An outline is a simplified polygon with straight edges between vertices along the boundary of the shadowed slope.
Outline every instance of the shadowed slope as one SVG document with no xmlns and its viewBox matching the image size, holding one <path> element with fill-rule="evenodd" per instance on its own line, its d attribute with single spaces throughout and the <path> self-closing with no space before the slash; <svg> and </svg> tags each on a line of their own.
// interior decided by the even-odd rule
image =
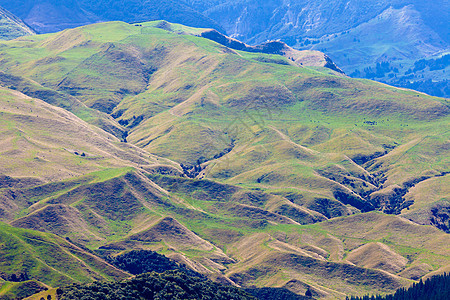
<svg viewBox="0 0 450 300">
<path fill-rule="evenodd" d="M 405 195 L 405 200 L 415 203 L 408 209 L 404 209 L 401 215 L 419 224 L 429 225 L 433 225 L 448 233 L 450 232 L 450 220 L 449 216 L 450 212 L 450 177 L 448 174 L 440 178 L 431 178 L 421 182 L 411 189 L 409 193 Z"/>
</svg>

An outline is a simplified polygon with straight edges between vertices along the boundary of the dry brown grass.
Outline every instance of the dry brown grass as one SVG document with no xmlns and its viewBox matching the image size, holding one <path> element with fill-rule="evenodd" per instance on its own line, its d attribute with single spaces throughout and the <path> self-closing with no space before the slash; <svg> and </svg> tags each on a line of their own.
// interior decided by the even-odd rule
<svg viewBox="0 0 450 300">
<path fill-rule="evenodd" d="M 82 175 L 108 168 L 132 166 L 132 167 L 149 166 L 164 163 L 175 165 L 167 160 L 153 156 L 131 145 L 121 143 L 111 135 L 86 123 L 67 111 L 50 105 L 38 99 L 32 99 L 16 91 L 1 89 L 0 109 L 2 116 L 0 124 L 1 145 L 0 168 L 0 173 L 16 177 L 31 177 L 38 178 L 44 181 L 57 181 Z M 85 152 L 85 156 L 80 155 Z"/>
<path fill-rule="evenodd" d="M 358 248 L 352 251 L 347 255 L 346 259 L 350 262 L 354 264 L 362 267 L 376 269 L 380 269 L 392 273 L 397 273 L 403 269 L 407 265 L 408 261 L 407 259 L 391 250 L 387 245 L 380 243 L 369 243 Z"/>
</svg>

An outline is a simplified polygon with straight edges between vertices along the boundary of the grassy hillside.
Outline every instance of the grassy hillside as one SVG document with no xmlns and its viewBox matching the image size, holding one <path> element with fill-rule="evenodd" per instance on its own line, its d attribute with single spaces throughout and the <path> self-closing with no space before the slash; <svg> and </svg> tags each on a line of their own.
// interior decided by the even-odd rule
<svg viewBox="0 0 450 300">
<path fill-rule="evenodd" d="M 38 281 L 34 280 L 29 280 L 21 282 L 0 282 L 0 295 L 1 299 L 9 300 L 10 299 L 18 299 L 16 298 L 22 299 L 29 296 L 40 292 L 44 293 L 44 292 L 48 291 L 48 287 L 42 283 Z"/>
<path fill-rule="evenodd" d="M 163 22 L 153 22 L 131 25 L 119 22 L 110 22 L 72 29 L 53 34 L 32 36 L 2 43 L 0 110 L 0 133 L 3 143 L 0 161 L 0 219 L 17 227 L 56 234 L 86 247 L 99 255 L 114 255 L 133 249 L 158 251 L 217 281 L 237 284 L 246 287 L 283 287 L 302 295 L 309 289 L 316 298 L 343 299 L 347 295 L 363 295 L 367 293 L 391 293 L 424 276 L 445 271 L 450 264 L 449 235 L 439 229 L 447 230 L 449 154 L 449 104 L 447 100 L 364 80 L 356 80 L 327 68 L 309 52 L 292 52 L 281 55 L 236 50 L 198 36 L 206 31 Z M 47 284 L 57 288 L 55 276 L 51 275 Z"/>
<path fill-rule="evenodd" d="M 430 226 L 421 226 L 395 216 L 387 216 L 381 213 L 369 213 L 334 219 L 312 225 L 300 225 L 300 222 L 312 223 L 317 215 L 312 211 L 283 201 L 284 205 L 291 208 L 291 219 L 271 210 L 272 203 L 282 201 L 268 194 L 215 183 L 210 181 L 153 175 L 145 176 L 168 193 L 155 198 L 148 192 L 153 190 L 143 183 L 143 178 L 130 173 L 94 184 L 83 185 L 57 196 L 46 198 L 31 207 L 27 215 L 11 223 L 16 226 L 57 233 L 87 245 L 101 255 L 114 255 L 130 249 L 144 249 L 157 251 L 221 282 L 233 282 L 246 287 L 259 286 L 283 287 L 303 295 L 309 287 L 316 296 L 330 299 L 373 292 L 390 293 L 431 272 L 448 266 L 450 258 L 446 246 L 450 241 L 448 235 Z M 129 186 L 123 187 L 122 181 L 129 182 Z"/>
<path fill-rule="evenodd" d="M 132 23 L 163 19 L 170 22 L 181 23 L 189 26 L 213 28 L 249 44 L 256 45 L 270 40 L 283 41 L 296 49 L 321 51 L 327 53 L 345 72 L 353 77 L 368 78 L 401 87 L 412 88 L 438 97 L 450 97 L 449 76 L 450 66 L 448 62 L 432 67 L 420 67 L 449 55 L 450 38 L 448 27 L 445 20 L 449 19 L 449 3 L 445 0 L 431 2 L 422 0 L 381 0 L 376 2 L 363 0 L 339 1 L 312 1 L 268 0 L 262 5 L 257 0 L 180 0 L 174 1 L 162 0 L 125 0 L 119 1 L 101 0 L 94 2 L 86 0 L 23 0 L 18 3 L 7 0 L 0 0 L 0 4 L 21 18 L 37 32 L 46 33 L 104 21 L 122 21 Z"/>
<path fill-rule="evenodd" d="M 112 134 L 122 141 L 126 141 L 127 131 L 110 116 L 94 109 L 88 107 L 75 97 L 44 87 L 29 79 L 19 76 L 15 76 L 1 72 L 0 75 L 0 82 L 3 87 L 18 91 L 31 98 L 37 98 L 47 103 L 64 109 L 74 114 L 83 120 Z"/>
<path fill-rule="evenodd" d="M 313 206 L 318 197 L 351 205 L 361 211 L 379 209 L 391 213 L 398 213 L 410 204 L 402 197 L 418 182 L 444 174 L 448 169 L 447 148 L 448 140 L 448 101 L 414 92 L 396 89 L 369 81 L 349 79 L 326 69 L 299 65 L 280 56 L 231 50 L 215 43 L 192 35 L 193 31 L 163 23 L 154 22 L 133 26 L 122 23 L 110 23 L 79 28 L 48 36 L 41 36 L 6 44 L 3 69 L 13 74 L 23 74 L 45 86 L 73 96 L 90 107 L 111 115 L 128 131 L 127 141 L 150 152 L 182 163 L 190 177 L 205 177 L 233 184 L 242 184 L 248 187 L 267 189 L 286 195 L 281 189 L 297 190 L 294 196 L 305 200 L 296 204 Z M 28 56 L 21 55 L 12 45 L 27 45 Z"/>
<path fill-rule="evenodd" d="M 0 107 L 1 111 L 0 128 L 2 156 L 0 164 L 0 173 L 12 176 L 35 178 L 45 182 L 71 178 L 93 172 L 116 167 L 161 165 L 170 161 L 162 159 L 158 162 L 156 157 L 126 143 L 121 143 L 118 139 L 102 130 L 88 124 L 67 111 L 51 105 L 39 99 L 29 97 L 17 91 L 1 88 Z"/>
<path fill-rule="evenodd" d="M 84 283 L 94 280 L 106 280 L 124 278 L 128 276 L 128 274 L 115 268 L 97 257 L 60 237 L 50 234 L 24 229 L 19 229 L 2 223 L 0 224 L 1 266 L 1 277 L 14 281 L 13 276 L 19 278 L 21 274 L 25 274 L 32 281 L 3 283 L 0 291 L 0 295 L 6 295 L 10 294 L 18 296 L 25 297 L 35 293 L 35 289 L 47 289 L 49 285 L 57 286 L 75 282 Z M 28 295 L 23 295 L 26 286 Z"/>
<path fill-rule="evenodd" d="M 450 97 L 450 90 L 448 73 L 450 68 L 448 62 L 432 68 L 419 67 L 426 61 L 438 60 L 449 51 L 450 33 L 445 23 L 449 16 L 450 7 L 448 2 L 444 0 L 435 1 L 413 0 L 369 1 L 362 0 L 346 1 L 310 1 L 268 0 L 262 5 L 256 0 L 243 0 L 239 1 L 221 0 L 202 1 L 198 0 L 186 0 L 194 7 L 200 10 L 223 26 L 229 35 L 251 44 L 257 44 L 269 40 L 282 40 L 297 49 L 319 50 L 328 54 L 345 72 L 353 77 L 369 78 L 397 86 L 412 88 L 435 96 Z"/>
<path fill-rule="evenodd" d="M 420 183 L 411 190 L 405 197 L 407 200 L 415 203 L 408 209 L 404 209 L 401 214 L 410 219 L 419 224 L 433 225 L 448 233 L 450 232 L 449 213 L 450 213 L 448 209 L 450 198 L 450 178 L 448 174 L 441 178 L 432 178 Z"/>
</svg>

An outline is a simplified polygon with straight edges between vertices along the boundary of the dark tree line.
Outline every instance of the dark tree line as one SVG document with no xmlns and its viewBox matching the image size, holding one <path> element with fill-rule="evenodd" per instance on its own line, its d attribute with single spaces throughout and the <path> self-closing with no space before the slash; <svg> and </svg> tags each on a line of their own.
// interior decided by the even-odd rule
<svg viewBox="0 0 450 300">
<path fill-rule="evenodd" d="M 372 296 L 367 295 L 362 297 L 354 297 L 356 296 L 347 297 L 347 300 L 446 300 L 450 299 L 450 274 L 445 274 L 431 277 L 424 282 L 421 279 L 418 283 L 414 283 L 411 287 L 407 289 L 403 288 L 397 290 L 395 294 L 383 296 L 380 295 Z"/>
<path fill-rule="evenodd" d="M 284 288 L 257 288 L 241 289 L 230 286 L 224 286 L 213 282 L 209 280 L 205 276 L 186 267 L 156 252 L 147 250 L 135 250 L 113 257 L 106 257 L 107 261 L 117 267 L 134 275 L 138 275 L 136 278 L 139 283 L 127 281 L 119 283 L 98 283 L 90 285 L 76 285 L 60 290 L 63 295 L 60 299 L 75 299 L 80 296 L 85 295 L 86 299 L 132 299 L 132 297 L 138 297 L 134 299 L 173 299 L 207 299 L 248 299 L 271 300 L 295 300 L 312 299 L 312 293 L 308 290 L 309 294 L 305 296 L 296 294 Z M 207 294 L 201 296 L 205 298 L 196 298 L 195 293 L 191 290 L 198 287 L 205 287 L 211 290 L 219 293 L 217 297 L 212 294 Z M 167 286 L 167 290 L 165 287 L 161 290 L 161 286 Z M 150 295 L 156 298 L 146 298 Z M 145 284 L 146 279 L 151 281 Z M 121 290 L 118 292 L 114 292 L 115 289 Z"/>
<path fill-rule="evenodd" d="M 296 294 L 287 289 L 283 288 L 249 288 L 244 290 L 249 293 L 255 297 L 259 300 L 315 300 L 312 297 L 312 292 L 308 289 L 305 296 Z"/>
<path fill-rule="evenodd" d="M 57 289 L 58 299 L 63 300 L 136 300 L 153 299 L 158 300 L 169 299 L 173 300 L 180 299 L 213 300 L 251 300 L 256 299 L 238 287 L 220 285 L 211 281 L 196 277 L 190 276 L 177 270 L 160 273 L 153 272 L 139 275 L 133 278 L 115 282 L 95 282 L 91 284 L 80 285 L 76 284 L 63 288 Z"/>
<path fill-rule="evenodd" d="M 145 250 L 135 250 L 113 257 L 107 257 L 108 262 L 112 264 L 118 268 L 128 272 L 134 275 L 137 275 L 152 272 L 162 273 L 167 271 L 178 270 L 183 272 L 190 276 L 206 279 L 203 275 L 188 268 L 164 256 L 153 251 Z"/>
<path fill-rule="evenodd" d="M 431 71 L 444 69 L 448 66 L 450 65 L 450 54 L 448 54 L 441 57 L 440 58 L 427 60 L 423 59 L 419 60 L 414 63 L 414 69 L 411 71 L 416 72 L 424 69 L 427 67 L 429 67 Z"/>
</svg>

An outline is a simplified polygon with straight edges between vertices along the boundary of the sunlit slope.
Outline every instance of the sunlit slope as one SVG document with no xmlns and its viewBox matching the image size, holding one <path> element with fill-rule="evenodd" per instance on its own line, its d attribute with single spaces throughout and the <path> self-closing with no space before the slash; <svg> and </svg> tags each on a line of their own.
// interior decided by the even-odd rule
<svg viewBox="0 0 450 300">
<path fill-rule="evenodd" d="M 374 269 L 381 269 L 392 274 L 400 274 L 404 277 L 416 279 L 429 271 L 425 270 L 412 274 L 412 269 L 421 264 L 439 264 L 431 268 L 448 265 L 449 254 L 446 245 L 449 241 L 448 235 L 430 226 L 420 226 L 409 221 L 395 216 L 387 216 L 380 213 L 369 213 L 334 219 L 313 225 L 301 226 L 293 222 L 301 214 L 292 214 L 290 219 L 276 218 L 277 214 L 273 204 L 283 202 L 282 198 L 275 199 L 268 194 L 257 191 L 244 191 L 239 188 L 205 181 L 176 179 L 172 177 L 157 177 L 148 175 L 152 180 L 169 191 L 185 199 L 195 207 L 215 217 L 203 217 L 199 214 L 179 215 L 176 219 L 187 224 L 195 232 L 207 240 L 226 249 L 226 254 L 247 266 L 253 260 L 256 264 L 270 246 L 273 255 L 279 252 L 292 252 L 328 262 L 344 262 Z M 385 258 L 384 252 L 389 253 L 399 261 L 398 266 L 394 268 L 385 265 L 397 263 Z M 298 207 L 286 201 L 283 205 L 293 211 Z M 351 256 L 350 252 L 364 245 L 370 245 L 363 251 L 355 251 Z M 358 264 L 357 258 L 364 258 L 367 263 Z M 386 245 L 370 246 L 377 242 Z M 347 254 L 355 260 L 347 258 Z M 229 268 L 235 269 L 235 264 Z M 257 246 L 261 242 L 261 248 Z"/>
<path fill-rule="evenodd" d="M 0 180 L 0 218 L 14 226 L 54 233 L 70 239 L 102 254 L 113 254 L 132 249 L 151 249 L 168 255 L 213 278 L 246 286 L 285 286 L 302 295 L 309 286 L 318 298 L 345 298 L 345 294 L 389 293 L 422 277 L 448 269 L 448 217 L 447 187 L 449 164 L 449 105 L 447 100 L 363 80 L 354 80 L 325 68 L 298 64 L 285 56 L 237 51 L 198 36 L 203 31 L 159 21 L 134 25 L 113 22 L 88 26 L 49 35 L 32 36 L 1 44 L 0 77 L 2 87 L 0 101 L 1 127 Z M 400 217 L 371 212 L 377 210 L 411 219 L 414 223 Z M 104 120 L 109 126 L 99 126 Z"/>
<path fill-rule="evenodd" d="M 86 174 L 91 172 L 114 167 L 159 165 L 168 161 L 163 159 L 159 162 L 157 158 L 135 147 L 121 142 L 113 136 L 81 120 L 71 113 L 48 104 L 40 99 L 32 98 L 16 91 L 0 88 L 0 131 L 1 139 L 0 174 L 16 177 L 31 177 L 43 181 L 56 181 Z"/>
<path fill-rule="evenodd" d="M 111 115 L 127 132 L 122 135 L 128 142 L 157 155 L 182 163 L 189 177 L 209 178 L 229 183 L 264 189 L 279 194 L 293 193 L 297 205 L 313 207 L 321 198 L 351 206 L 361 211 L 380 210 L 390 213 L 398 213 L 412 203 L 403 197 L 419 181 L 446 174 L 449 168 L 449 106 L 448 101 L 412 91 L 398 89 L 370 81 L 351 79 L 325 68 L 300 65 L 283 56 L 237 51 L 198 36 L 203 31 L 165 22 L 153 22 L 134 25 L 116 22 L 81 27 L 55 34 L 23 38 L 16 41 L 4 43 L 1 67 L 6 72 L 27 77 L 46 87 L 72 96 L 90 107 Z"/>
<path fill-rule="evenodd" d="M 29 97 L 40 99 L 47 103 L 64 109 L 74 114 L 81 119 L 114 135 L 122 141 L 126 140 L 126 130 L 115 120 L 111 116 L 88 107 L 75 97 L 54 90 L 40 85 L 34 81 L 20 76 L 14 76 L 0 71 L 0 85 L 6 88 L 18 91 Z"/>
<path fill-rule="evenodd" d="M 13 274 L 17 275 L 26 274 L 29 278 L 43 282 L 44 284 L 56 286 L 63 284 L 68 284 L 74 282 L 89 282 L 95 280 L 101 280 L 117 278 L 126 278 L 128 274 L 115 268 L 104 261 L 69 242 L 62 238 L 57 236 L 36 231 L 15 228 L 0 222 L 0 235 L 2 263 L 2 276 L 7 278 Z"/>
</svg>

